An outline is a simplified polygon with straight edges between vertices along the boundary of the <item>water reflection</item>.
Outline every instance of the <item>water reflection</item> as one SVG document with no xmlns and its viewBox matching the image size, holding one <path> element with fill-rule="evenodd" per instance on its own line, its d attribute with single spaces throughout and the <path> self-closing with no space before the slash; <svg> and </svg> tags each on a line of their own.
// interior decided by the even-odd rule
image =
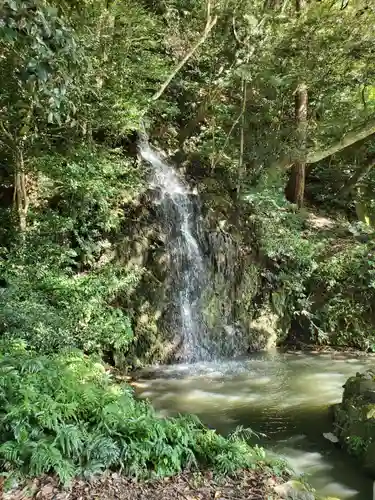
<svg viewBox="0 0 375 500">
<path fill-rule="evenodd" d="M 273 451 L 286 457 L 297 471 L 308 473 L 310 481 L 320 494 L 334 496 L 344 499 L 367 500 L 372 499 L 372 481 L 364 475 L 357 464 L 323 438 L 322 433 L 331 430 L 329 405 L 341 399 L 343 384 L 348 377 L 375 363 L 375 358 L 355 358 L 348 355 L 285 353 L 274 352 L 273 354 L 259 354 L 245 359 L 189 365 L 176 365 L 149 369 L 136 384 L 136 390 L 140 397 L 149 398 L 159 411 L 168 415 L 189 412 L 199 415 L 205 423 L 225 434 L 233 430 L 236 426 L 241 425 L 266 434 L 262 444 Z"/>
</svg>

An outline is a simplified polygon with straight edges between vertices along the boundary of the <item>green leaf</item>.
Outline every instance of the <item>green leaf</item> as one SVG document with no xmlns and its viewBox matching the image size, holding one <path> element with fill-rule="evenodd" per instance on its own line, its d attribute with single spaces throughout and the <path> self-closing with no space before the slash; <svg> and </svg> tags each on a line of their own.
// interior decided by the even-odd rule
<svg viewBox="0 0 375 500">
<path fill-rule="evenodd" d="M 39 80 L 43 82 L 46 82 L 48 78 L 48 72 L 45 66 L 43 65 L 39 65 L 36 70 L 37 75 Z"/>
</svg>

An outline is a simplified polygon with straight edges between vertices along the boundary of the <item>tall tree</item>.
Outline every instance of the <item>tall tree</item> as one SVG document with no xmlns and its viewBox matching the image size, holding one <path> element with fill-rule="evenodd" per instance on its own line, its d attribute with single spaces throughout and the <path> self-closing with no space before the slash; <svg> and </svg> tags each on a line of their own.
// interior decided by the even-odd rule
<svg viewBox="0 0 375 500">
<path fill-rule="evenodd" d="M 4 149 L 13 173 L 14 181 L 14 209 L 19 229 L 23 232 L 26 228 L 26 223 L 29 203 L 30 174 L 32 170 L 31 159 L 37 155 L 37 150 L 45 149 L 48 142 L 47 135 L 47 128 L 53 124 L 59 127 L 72 120 L 76 107 L 71 99 L 73 83 L 72 76 L 73 67 L 77 68 L 79 59 L 74 36 L 59 14 L 57 9 L 38 0 L 27 2 L 6 1 L 1 8 L 2 25 L 0 29 L 0 41 L 1 53 L 0 66 L 2 77 L 0 84 L 0 144 Z"/>
<path fill-rule="evenodd" d="M 300 82 L 295 92 L 295 117 L 297 133 L 297 147 L 300 152 L 298 161 L 297 159 L 292 168 L 286 190 L 286 196 L 291 202 L 296 203 L 298 207 L 302 207 L 304 199 L 306 168 L 306 150 L 307 128 L 308 98 L 308 90 L 305 82 Z M 296 13 L 298 17 L 300 17 L 305 7 L 305 0 L 296 0 Z"/>
</svg>

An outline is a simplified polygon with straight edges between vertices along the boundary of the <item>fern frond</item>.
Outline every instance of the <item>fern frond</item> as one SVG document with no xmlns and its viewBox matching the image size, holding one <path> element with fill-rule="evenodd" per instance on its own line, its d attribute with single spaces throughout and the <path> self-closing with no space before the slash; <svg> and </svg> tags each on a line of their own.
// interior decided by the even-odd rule
<svg viewBox="0 0 375 500">
<path fill-rule="evenodd" d="M 0 457 L 4 460 L 18 465 L 22 463 L 21 456 L 22 448 L 21 444 L 14 441 L 7 441 L 0 446 Z"/>
<path fill-rule="evenodd" d="M 54 469 L 58 476 L 62 484 L 65 486 L 69 485 L 76 474 L 77 474 L 78 470 L 73 464 L 71 461 L 63 459 L 56 464 L 55 463 Z"/>
<path fill-rule="evenodd" d="M 253 431 L 250 427 L 246 428 L 241 425 L 236 427 L 236 428 L 233 432 L 229 434 L 228 439 L 234 441 L 238 439 L 242 439 L 249 440 L 252 438 L 260 439 L 260 437 L 266 437 L 266 435 L 262 433 Z"/>
<path fill-rule="evenodd" d="M 87 445 L 85 453 L 87 458 L 87 462 L 97 461 L 103 463 L 108 468 L 117 463 L 120 457 L 120 451 L 118 446 L 116 442 L 111 438 L 101 434 L 95 434 L 90 437 L 90 441 Z"/>
<path fill-rule="evenodd" d="M 34 444 L 33 449 L 30 460 L 30 473 L 33 475 L 38 476 L 44 473 L 47 473 L 54 469 L 55 471 L 63 462 L 63 458 L 60 451 L 51 443 L 48 441 L 44 440 Z"/>
<path fill-rule="evenodd" d="M 84 444 L 84 440 L 82 432 L 76 425 L 70 424 L 61 424 L 56 430 L 56 437 L 53 444 L 59 448 L 64 456 L 70 457 L 79 457 L 82 452 Z"/>
</svg>

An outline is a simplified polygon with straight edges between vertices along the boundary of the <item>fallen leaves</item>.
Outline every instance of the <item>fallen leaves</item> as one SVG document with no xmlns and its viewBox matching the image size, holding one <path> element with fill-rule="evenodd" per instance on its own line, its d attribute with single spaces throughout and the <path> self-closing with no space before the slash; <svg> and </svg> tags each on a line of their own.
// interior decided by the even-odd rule
<svg viewBox="0 0 375 500">
<path fill-rule="evenodd" d="M 240 472 L 235 475 L 217 478 L 210 472 L 199 474 L 182 474 L 178 476 L 154 481 L 137 482 L 131 479 L 115 473 L 108 473 L 91 482 L 80 480 L 76 480 L 69 489 L 64 489 L 58 485 L 57 480 L 52 477 L 44 477 L 34 481 L 32 488 L 28 487 L 4 494 L 3 500 L 29 500 L 33 498 L 37 500 L 230 500 L 275 500 L 280 497 L 275 493 L 274 485 L 283 481 L 264 471 L 249 470 Z"/>
</svg>

